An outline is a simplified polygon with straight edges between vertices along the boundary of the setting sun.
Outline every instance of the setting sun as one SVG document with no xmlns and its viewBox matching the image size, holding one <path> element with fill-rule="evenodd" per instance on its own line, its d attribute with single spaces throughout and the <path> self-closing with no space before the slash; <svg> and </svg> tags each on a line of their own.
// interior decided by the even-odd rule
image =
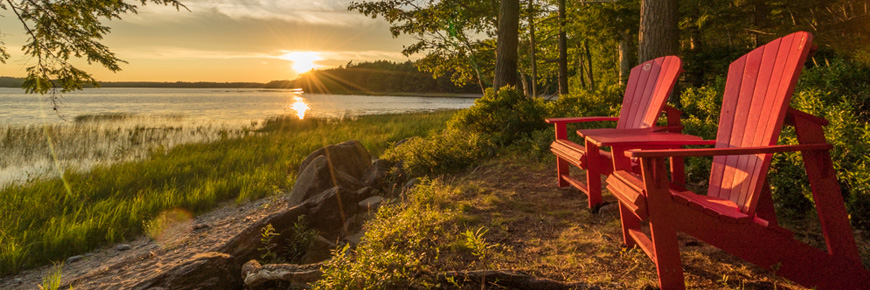
<svg viewBox="0 0 870 290">
<path fill-rule="evenodd" d="M 283 59 L 288 60 L 293 62 L 292 69 L 298 73 L 304 73 L 309 71 L 320 66 L 314 63 L 322 59 L 317 52 L 290 52 L 280 57 Z"/>
</svg>

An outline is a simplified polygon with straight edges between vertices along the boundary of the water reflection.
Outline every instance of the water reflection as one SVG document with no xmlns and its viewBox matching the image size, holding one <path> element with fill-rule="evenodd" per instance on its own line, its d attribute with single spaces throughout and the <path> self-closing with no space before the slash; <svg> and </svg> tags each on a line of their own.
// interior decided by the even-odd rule
<svg viewBox="0 0 870 290">
<path fill-rule="evenodd" d="M 294 102 L 290 106 L 296 113 L 300 120 L 304 119 L 305 112 L 311 108 L 308 105 L 301 96 L 303 92 L 300 90 L 295 90 L 291 93 Z"/>
</svg>

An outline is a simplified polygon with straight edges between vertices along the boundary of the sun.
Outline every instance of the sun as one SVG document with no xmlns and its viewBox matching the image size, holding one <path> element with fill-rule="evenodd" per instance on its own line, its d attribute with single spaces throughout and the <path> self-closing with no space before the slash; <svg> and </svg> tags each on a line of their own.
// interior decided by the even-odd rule
<svg viewBox="0 0 870 290">
<path fill-rule="evenodd" d="M 281 56 L 281 58 L 293 62 L 292 69 L 298 73 L 304 73 L 309 71 L 320 66 L 314 63 L 317 61 L 322 60 L 318 52 L 306 52 L 298 51 L 294 52 L 287 53 Z"/>
</svg>

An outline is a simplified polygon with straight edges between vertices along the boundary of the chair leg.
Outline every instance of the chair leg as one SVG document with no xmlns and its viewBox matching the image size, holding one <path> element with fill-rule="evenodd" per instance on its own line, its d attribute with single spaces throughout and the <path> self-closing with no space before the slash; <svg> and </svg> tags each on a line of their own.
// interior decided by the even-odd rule
<svg viewBox="0 0 870 290">
<path fill-rule="evenodd" d="M 685 284 L 676 232 L 674 225 L 665 221 L 657 223 L 651 219 L 650 226 L 651 238 L 655 255 L 654 257 L 659 279 L 659 285 L 661 289 L 685 289 Z"/>
<path fill-rule="evenodd" d="M 630 248 L 634 247 L 638 244 L 632 237 L 629 233 L 629 229 L 633 229 L 640 230 L 640 220 L 635 216 L 633 212 L 621 203 L 619 203 L 620 215 L 621 222 L 622 228 L 623 241 L 626 247 Z"/>
<path fill-rule="evenodd" d="M 565 160 L 560 157 L 557 156 L 557 170 L 558 186 L 561 187 L 565 187 L 569 186 L 569 184 L 565 179 L 564 177 L 569 176 L 569 163 Z"/>
<path fill-rule="evenodd" d="M 589 208 L 593 208 L 602 202 L 601 166 L 607 164 L 602 164 L 599 148 L 598 146 L 588 141 L 585 142 L 586 154 L 586 180 L 588 200 L 588 204 Z"/>
</svg>

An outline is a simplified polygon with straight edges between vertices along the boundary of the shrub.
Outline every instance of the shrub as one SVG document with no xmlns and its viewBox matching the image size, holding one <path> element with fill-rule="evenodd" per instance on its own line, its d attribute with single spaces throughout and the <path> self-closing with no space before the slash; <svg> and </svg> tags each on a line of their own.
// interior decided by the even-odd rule
<svg viewBox="0 0 870 290">
<path fill-rule="evenodd" d="M 449 128 L 462 131 L 479 133 L 484 135 L 498 145 L 509 145 L 515 141 L 527 136 L 534 131 L 548 127 L 544 120 L 548 113 L 543 99 L 526 97 L 520 92 L 512 88 L 502 88 L 497 93 L 490 89 L 486 91 L 483 97 L 476 100 L 474 105 L 468 109 L 458 112 L 448 124 Z"/>
<path fill-rule="evenodd" d="M 494 155 L 495 146 L 480 134 L 473 132 L 468 132 L 455 129 L 447 129 L 441 132 L 431 135 L 425 138 L 415 137 L 408 139 L 399 145 L 385 151 L 381 157 L 382 159 L 394 162 L 401 161 L 404 169 L 410 176 L 420 176 L 448 172 L 469 167 L 485 157 Z"/>
</svg>

